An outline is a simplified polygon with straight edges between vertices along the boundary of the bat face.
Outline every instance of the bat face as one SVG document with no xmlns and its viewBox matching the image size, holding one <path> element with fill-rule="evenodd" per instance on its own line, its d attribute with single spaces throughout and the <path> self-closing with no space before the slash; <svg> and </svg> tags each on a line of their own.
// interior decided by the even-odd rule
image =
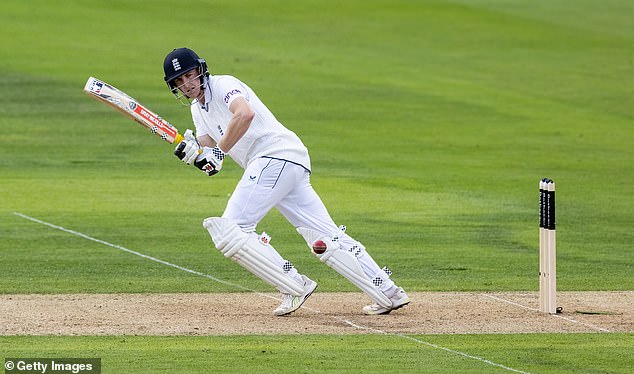
<svg viewBox="0 0 634 374">
<path fill-rule="evenodd" d="M 91 76 L 86 83 L 84 90 L 85 93 L 94 98 L 111 106 L 148 129 L 153 133 L 159 136 L 164 140 L 170 143 L 178 143 L 183 139 L 176 128 L 156 114 L 122 91 L 108 84 Z"/>
</svg>

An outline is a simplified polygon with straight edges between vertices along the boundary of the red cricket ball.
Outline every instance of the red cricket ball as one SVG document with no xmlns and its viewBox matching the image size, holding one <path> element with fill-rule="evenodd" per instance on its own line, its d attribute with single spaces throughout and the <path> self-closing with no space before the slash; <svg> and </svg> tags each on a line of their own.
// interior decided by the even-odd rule
<svg viewBox="0 0 634 374">
<path fill-rule="evenodd" d="M 326 243 L 325 242 L 321 240 L 318 240 L 314 242 L 312 248 L 315 254 L 322 254 L 326 251 L 327 247 Z"/>
</svg>

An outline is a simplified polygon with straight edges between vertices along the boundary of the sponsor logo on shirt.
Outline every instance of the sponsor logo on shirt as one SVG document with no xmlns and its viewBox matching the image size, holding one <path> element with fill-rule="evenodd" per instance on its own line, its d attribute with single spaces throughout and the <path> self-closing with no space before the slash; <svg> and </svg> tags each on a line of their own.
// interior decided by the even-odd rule
<svg viewBox="0 0 634 374">
<path fill-rule="evenodd" d="M 235 89 L 227 93 L 224 97 L 224 101 L 227 105 L 228 104 L 231 97 L 232 96 L 237 94 L 241 94 L 243 92 L 239 91 L 241 90 Z"/>
</svg>

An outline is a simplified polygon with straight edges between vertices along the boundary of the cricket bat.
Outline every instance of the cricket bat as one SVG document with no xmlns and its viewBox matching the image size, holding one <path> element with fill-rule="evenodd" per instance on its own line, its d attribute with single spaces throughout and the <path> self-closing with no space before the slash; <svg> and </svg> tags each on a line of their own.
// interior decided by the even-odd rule
<svg viewBox="0 0 634 374">
<path fill-rule="evenodd" d="M 183 139 L 183 137 L 174 126 L 127 94 L 111 85 L 93 77 L 89 77 L 84 88 L 84 93 L 102 102 L 111 106 L 148 129 L 152 133 L 157 135 L 169 143 L 180 143 Z"/>
</svg>

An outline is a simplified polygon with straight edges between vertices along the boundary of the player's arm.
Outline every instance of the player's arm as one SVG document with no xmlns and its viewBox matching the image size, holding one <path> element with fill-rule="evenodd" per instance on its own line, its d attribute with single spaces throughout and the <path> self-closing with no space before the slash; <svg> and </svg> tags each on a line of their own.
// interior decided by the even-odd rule
<svg viewBox="0 0 634 374">
<path fill-rule="evenodd" d="M 232 117 L 227 125 L 227 130 L 221 139 L 218 144 L 208 135 L 202 135 L 195 139 L 189 129 L 184 140 L 175 148 L 175 155 L 184 162 L 188 164 L 192 163 L 210 176 L 214 175 L 221 170 L 223 161 L 226 153 L 242 138 L 247 131 L 255 115 L 250 105 L 244 96 L 237 96 L 229 103 L 229 109 L 232 113 Z"/>
<path fill-rule="evenodd" d="M 202 152 L 195 160 L 193 164 L 211 176 L 220 171 L 225 155 L 244 135 L 247 131 L 255 115 L 248 102 L 244 97 L 236 97 L 230 104 L 229 109 L 233 115 L 229 122 L 225 133 L 217 144 L 208 135 L 204 135 L 198 138 L 199 145 L 202 145 Z"/>
<path fill-rule="evenodd" d="M 200 155 L 195 158 L 194 165 L 196 166 L 211 176 L 220 171 L 225 155 L 244 135 L 247 131 L 255 115 L 247 100 L 243 97 L 236 97 L 230 104 L 229 109 L 233 114 L 227 126 L 226 132 L 217 144 L 212 138 L 207 135 L 197 137 L 197 143 L 202 147 Z"/>
<path fill-rule="evenodd" d="M 233 115 L 227 126 L 226 132 L 217 146 L 226 153 L 242 138 L 247 131 L 255 115 L 255 114 L 247 100 L 241 96 L 234 99 L 230 104 L 229 109 Z"/>
<path fill-rule="evenodd" d="M 252 120 L 255 115 L 249 103 L 242 97 L 239 97 L 233 100 L 229 108 L 233 115 L 227 127 L 226 134 L 222 137 L 221 141 L 218 145 L 210 136 L 206 134 L 197 137 L 198 144 L 202 147 L 207 147 L 212 148 L 218 146 L 226 154 L 244 135 L 248 129 Z"/>
<path fill-rule="evenodd" d="M 209 135 L 205 134 L 201 136 L 196 137 L 198 142 L 201 147 L 207 147 L 212 148 L 216 146 L 217 144 Z"/>
</svg>

